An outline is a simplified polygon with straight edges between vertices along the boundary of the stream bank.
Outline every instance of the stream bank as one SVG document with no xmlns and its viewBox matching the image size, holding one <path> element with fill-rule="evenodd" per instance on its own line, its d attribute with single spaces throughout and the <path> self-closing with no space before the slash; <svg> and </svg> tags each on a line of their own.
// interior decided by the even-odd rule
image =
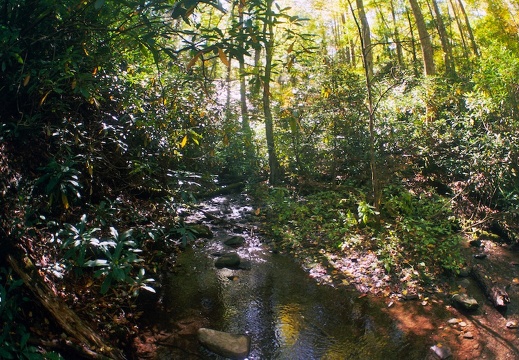
<svg viewBox="0 0 519 360">
<path fill-rule="evenodd" d="M 450 283 L 441 284 L 417 296 L 401 297 L 373 296 L 371 289 L 381 288 L 367 278 L 360 288 L 348 283 L 338 283 L 330 280 L 335 269 L 327 264 L 315 264 L 306 270 L 290 257 L 271 252 L 254 223 L 253 209 L 249 206 L 247 196 L 243 194 L 215 198 L 202 204 L 202 210 L 188 216 L 185 221 L 208 224 L 215 236 L 210 239 L 199 239 L 177 257 L 174 269 L 163 277 L 159 304 L 150 304 L 144 311 L 144 329 L 136 342 L 139 358 L 162 359 L 224 359 L 200 347 L 196 337 L 197 330 L 202 327 L 233 333 L 248 334 L 252 339 L 250 359 L 437 359 L 430 348 L 439 346 L 449 350 L 455 359 L 518 359 L 517 330 L 504 328 L 504 319 L 513 318 L 517 313 L 516 305 L 512 305 L 506 314 L 498 313 L 469 278 L 453 278 Z M 481 305 L 477 312 L 463 313 L 451 306 L 448 295 L 453 291 L 470 292 Z M 236 252 L 247 265 L 244 269 L 215 268 L 215 263 L 221 254 Z M 224 245 L 224 240 L 234 236 L 241 236 L 246 240 L 242 246 L 235 248 Z M 517 292 L 513 288 L 510 295 L 517 303 Z M 356 259 L 360 269 L 363 261 Z"/>
</svg>

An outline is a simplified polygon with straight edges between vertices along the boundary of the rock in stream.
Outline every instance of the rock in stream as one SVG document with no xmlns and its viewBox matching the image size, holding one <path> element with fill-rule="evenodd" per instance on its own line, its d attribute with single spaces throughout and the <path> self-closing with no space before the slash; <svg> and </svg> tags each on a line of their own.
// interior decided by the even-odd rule
<svg viewBox="0 0 519 360">
<path fill-rule="evenodd" d="M 233 359 L 245 359 L 248 355 L 250 351 L 251 340 L 249 336 L 245 335 L 228 333 L 206 328 L 200 328 L 198 331 L 198 338 L 201 344 L 212 352 L 225 357 Z"/>
<path fill-rule="evenodd" d="M 222 255 L 216 260 L 215 265 L 216 268 L 229 268 L 234 269 L 238 268 L 241 262 L 241 258 L 238 254 L 234 252 L 229 252 L 231 253 L 226 253 Z"/>
</svg>

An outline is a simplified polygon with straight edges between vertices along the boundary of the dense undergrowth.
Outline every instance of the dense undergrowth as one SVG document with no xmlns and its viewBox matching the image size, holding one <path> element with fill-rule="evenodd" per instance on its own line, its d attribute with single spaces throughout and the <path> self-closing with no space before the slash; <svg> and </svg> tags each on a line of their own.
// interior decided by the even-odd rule
<svg viewBox="0 0 519 360">
<path fill-rule="evenodd" d="M 421 275 L 431 280 L 446 271 L 457 272 L 463 264 L 460 249 L 462 238 L 460 224 L 451 207 L 450 199 L 440 197 L 430 189 L 407 189 L 402 186 L 394 186 L 385 190 L 385 201 L 379 213 L 366 201 L 366 197 L 361 191 L 339 186 L 334 191 L 324 191 L 305 196 L 301 196 L 286 189 L 272 189 L 268 198 L 272 200 L 266 208 L 268 221 L 268 234 L 277 240 L 277 245 L 285 251 L 303 256 L 310 250 L 348 256 L 351 250 L 375 252 L 381 265 L 389 274 L 400 273 L 404 268 L 411 267 L 420 268 Z"/>
</svg>

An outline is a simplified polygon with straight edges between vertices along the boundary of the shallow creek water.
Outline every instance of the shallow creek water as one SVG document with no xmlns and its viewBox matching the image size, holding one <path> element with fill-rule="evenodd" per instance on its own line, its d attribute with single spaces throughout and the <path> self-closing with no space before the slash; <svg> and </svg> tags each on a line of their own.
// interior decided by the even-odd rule
<svg viewBox="0 0 519 360">
<path fill-rule="evenodd" d="M 271 253 L 254 231 L 243 231 L 244 227 L 250 225 L 241 219 L 253 210 L 245 205 L 243 199 L 219 197 L 204 205 L 204 211 L 242 223 L 242 227 L 214 225 L 215 238 L 208 240 L 198 247 L 184 251 L 177 259 L 178 271 L 165 277 L 163 286 L 162 307 L 167 310 L 167 318 L 181 319 L 194 314 L 207 319 L 208 327 L 227 332 L 248 334 L 252 339 L 250 359 L 425 359 L 428 346 L 424 338 L 403 332 L 380 306 L 350 289 L 318 285 L 292 258 Z M 236 251 L 242 259 L 250 261 L 250 270 L 215 269 L 215 253 Z M 222 244 L 222 239 L 232 235 L 240 235 L 246 237 L 246 245 L 237 249 L 232 249 Z M 200 348 L 200 357 L 207 359 L 223 359 Z M 159 321 L 165 317 L 157 310 L 153 316 Z"/>
</svg>

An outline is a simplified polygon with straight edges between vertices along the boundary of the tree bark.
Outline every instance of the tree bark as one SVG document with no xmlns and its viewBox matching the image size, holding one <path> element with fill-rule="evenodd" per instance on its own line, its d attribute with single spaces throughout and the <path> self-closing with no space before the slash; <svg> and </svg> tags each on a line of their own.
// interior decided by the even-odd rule
<svg viewBox="0 0 519 360">
<path fill-rule="evenodd" d="M 265 39 L 265 64 L 263 92 L 263 105 L 268 156 L 269 168 L 269 180 L 271 184 L 277 184 L 280 180 L 280 166 L 277 156 L 274 137 L 273 120 L 270 97 L 270 86 L 271 78 L 274 43 L 273 16 L 272 11 L 273 0 L 267 0 L 266 16 L 263 28 L 263 32 Z"/>
<path fill-rule="evenodd" d="M 404 60 L 403 56 L 402 45 L 400 40 L 400 36 L 397 24 L 396 13 L 394 5 L 394 0 L 390 0 L 391 9 L 393 25 L 393 34 L 397 52 L 397 58 L 399 66 L 402 68 L 404 67 Z"/>
<path fill-rule="evenodd" d="M 455 67 L 453 57 L 452 49 L 447 32 L 440 9 L 438 5 L 437 0 L 432 0 L 432 5 L 436 21 L 437 28 L 440 39 L 444 57 L 445 66 L 445 70 L 447 74 L 451 75 L 455 75 Z"/>
<path fill-rule="evenodd" d="M 418 62 L 417 58 L 416 43 L 414 35 L 413 27 L 410 14 L 408 9 L 406 6 L 406 14 L 409 26 L 409 28 L 411 39 L 412 59 L 412 64 L 414 76 L 417 77 L 419 76 L 419 72 L 417 67 Z"/>
<path fill-rule="evenodd" d="M 469 53 L 467 44 L 464 33 L 464 30 L 458 14 L 458 11 L 456 5 L 453 1 L 454 0 L 449 0 L 451 5 L 451 7 L 454 13 L 454 16 L 458 29 L 462 43 L 463 49 L 463 54 L 467 60 L 469 57 Z"/>
<path fill-rule="evenodd" d="M 244 143 L 244 151 L 247 159 L 252 159 L 254 156 L 254 152 L 252 138 L 252 134 L 247 103 L 245 64 L 245 60 L 243 55 L 238 58 L 239 64 L 240 95 L 240 102 L 241 120 Z M 244 20 L 243 9 L 243 2 L 240 1 L 240 3 L 238 7 L 239 15 L 240 32 L 243 34 L 244 28 L 243 24 Z M 244 47 L 243 35 L 240 38 L 239 46 L 242 48 Z"/>
<path fill-rule="evenodd" d="M 465 23 L 471 44 L 473 52 L 476 57 L 479 57 L 479 50 L 476 42 L 474 36 L 471 25 L 463 4 L 462 0 L 458 0 L 458 4 L 461 11 L 464 17 Z"/>
<path fill-rule="evenodd" d="M 421 10 L 417 0 L 409 0 L 410 5 L 416 22 L 417 29 L 419 34 L 424 66 L 424 72 L 425 76 L 435 75 L 436 71 L 434 61 L 434 57 L 432 43 L 426 27 L 425 21 Z"/>
<path fill-rule="evenodd" d="M 25 286 L 29 289 L 40 303 L 46 308 L 56 321 L 67 334 L 80 342 L 85 354 L 102 354 L 108 358 L 119 360 L 125 359 L 124 355 L 118 350 L 107 343 L 74 312 L 59 298 L 53 292 L 50 288 L 41 278 L 38 271 L 29 258 L 25 256 L 21 260 L 14 257 L 14 254 L 7 255 L 7 260 L 13 269 L 23 281 Z"/>
<path fill-rule="evenodd" d="M 375 140 L 375 113 L 372 89 L 372 72 L 370 76 L 369 62 L 368 64 L 369 58 L 368 53 L 372 53 L 364 43 L 364 36 L 361 35 L 361 44 L 363 67 L 365 76 L 368 101 L 369 123 L 370 153 L 370 165 L 372 185 L 373 195 L 373 205 L 377 214 L 377 220 L 379 220 L 378 214 L 380 209 L 381 200 L 380 183 L 379 185 L 378 170 L 376 161 Z M 359 34 L 363 34 L 362 25 L 357 20 L 351 1 L 352 0 L 348 0 L 351 12 L 356 24 Z M 357 5 L 359 5 L 359 1 L 357 0 Z"/>
<path fill-rule="evenodd" d="M 362 49 L 364 65 L 367 71 L 370 80 L 373 76 L 373 54 L 371 40 L 371 36 L 369 24 L 365 11 L 364 7 L 363 0 L 356 0 L 357 10 L 359 15 L 361 31 L 361 37 L 363 45 Z"/>
</svg>

